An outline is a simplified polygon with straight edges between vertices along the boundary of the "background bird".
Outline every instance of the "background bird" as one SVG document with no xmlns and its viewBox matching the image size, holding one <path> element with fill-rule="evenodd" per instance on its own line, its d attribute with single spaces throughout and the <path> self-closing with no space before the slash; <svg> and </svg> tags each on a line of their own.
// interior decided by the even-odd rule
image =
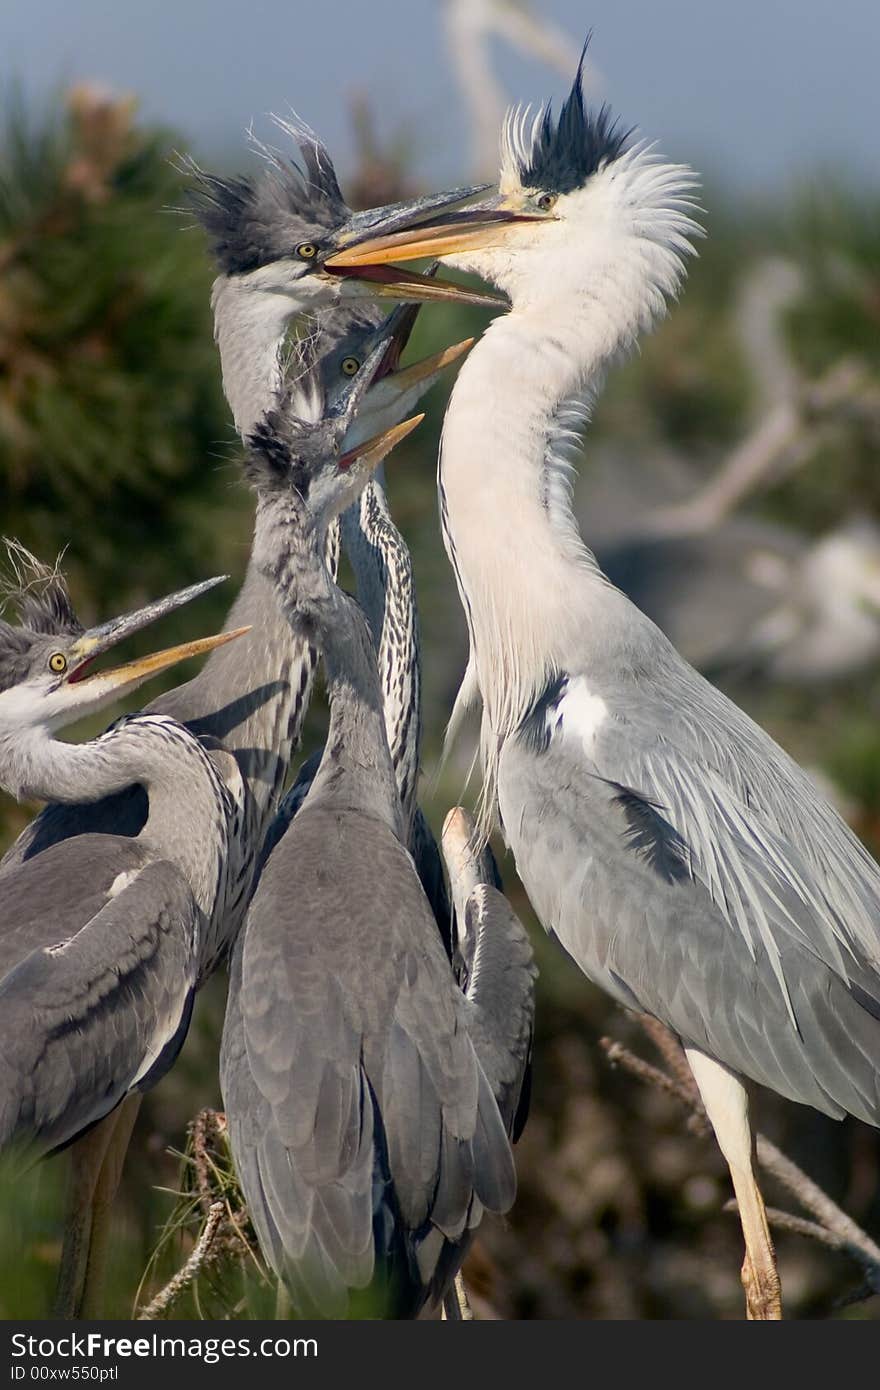
<svg viewBox="0 0 880 1390">
<path fill-rule="evenodd" d="M 148 799 L 147 821 L 138 837 L 85 835 L 64 841 L 28 862 L 2 869 L 0 880 L 4 927 L 0 939 L 0 1149 L 16 1144 L 37 1157 L 92 1133 L 75 1151 L 74 1204 L 61 1265 L 58 1312 L 95 1312 L 107 1218 L 134 1114 L 117 1109 L 125 1097 L 155 1084 L 173 1062 L 186 1034 L 195 990 L 224 946 L 212 930 L 235 867 L 235 822 L 243 813 L 243 788 L 233 760 L 218 764 L 189 732 L 168 718 L 144 714 L 127 716 L 91 742 L 70 745 L 55 738 L 55 731 L 99 709 L 175 663 L 234 640 L 237 631 L 186 643 L 107 671 L 91 669 L 95 660 L 125 638 L 212 587 L 218 580 L 197 585 L 86 632 L 78 621 L 59 570 L 49 570 L 19 550 L 15 557 L 26 583 L 20 602 L 20 626 L 0 622 L 0 785 L 20 797 L 98 799 L 137 779 Z"/>
<path fill-rule="evenodd" d="M 687 665 L 661 633 L 602 574 L 574 524 L 563 442 L 572 398 L 589 403 L 609 365 L 655 320 L 678 289 L 693 236 L 693 175 L 629 139 L 606 111 L 587 112 L 579 76 L 556 121 L 548 110 L 513 114 L 505 129 L 500 193 L 485 206 L 500 217 L 495 233 L 460 226 L 366 244 L 342 260 L 432 254 L 481 274 L 511 295 L 511 314 L 495 320 L 459 375 L 445 420 L 439 479 L 443 529 L 468 619 L 472 646 L 471 685 L 483 704 L 484 826 L 498 813 L 535 912 L 587 974 L 625 1007 L 656 1016 L 680 1037 L 732 1176 L 747 1245 L 743 1275 L 750 1317 L 780 1316 L 778 1275 L 755 1171 L 745 1081 L 753 1080 L 832 1115 L 880 1122 L 876 1059 L 880 1035 L 880 950 L 876 925 L 880 869 L 807 777 L 763 731 Z M 510 566 L 511 545 L 529 564 Z"/>
<path fill-rule="evenodd" d="M 411 1316 L 447 1289 L 484 1208 L 505 1211 L 514 1198 L 515 1178 L 509 1146 L 483 1061 L 470 1037 L 470 1017 L 482 1004 L 458 991 L 421 886 L 403 844 L 404 820 L 387 741 L 374 649 L 362 614 L 334 585 L 324 562 L 326 533 L 332 517 L 352 502 L 375 466 L 413 422 L 340 454 L 342 442 L 367 382 L 357 380 L 333 416 L 309 426 L 279 414 L 253 440 L 248 469 L 258 493 L 256 553 L 292 623 L 316 634 L 326 664 L 332 717 L 324 755 L 308 796 L 263 873 L 234 962 L 221 1061 L 221 1075 L 233 1153 L 264 1254 L 289 1287 L 297 1311 L 344 1313 L 350 1291 L 371 1287 L 385 1310 Z M 368 381 L 382 353 L 379 347 L 363 367 Z"/>
</svg>

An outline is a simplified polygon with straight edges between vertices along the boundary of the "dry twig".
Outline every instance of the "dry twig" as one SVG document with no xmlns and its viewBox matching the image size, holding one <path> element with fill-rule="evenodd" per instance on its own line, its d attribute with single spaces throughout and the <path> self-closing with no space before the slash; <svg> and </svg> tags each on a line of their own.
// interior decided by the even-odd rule
<svg viewBox="0 0 880 1390">
<path fill-rule="evenodd" d="M 137 1320 L 155 1320 L 165 1317 L 186 1290 L 194 1281 L 202 1269 L 217 1256 L 213 1248 L 217 1231 L 226 1212 L 226 1204 L 216 1200 L 211 1206 L 196 1245 L 184 1265 L 137 1316 Z"/>
</svg>

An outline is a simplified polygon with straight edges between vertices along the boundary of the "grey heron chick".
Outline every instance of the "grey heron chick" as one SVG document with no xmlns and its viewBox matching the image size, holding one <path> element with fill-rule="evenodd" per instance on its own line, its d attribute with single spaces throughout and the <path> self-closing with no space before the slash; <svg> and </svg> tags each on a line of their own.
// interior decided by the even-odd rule
<svg viewBox="0 0 880 1390">
<path fill-rule="evenodd" d="M 693 236 L 693 174 L 627 137 L 606 112 L 586 109 L 579 75 L 559 114 L 513 115 L 506 128 L 495 234 L 453 218 L 442 232 L 360 248 L 363 255 L 434 254 L 475 271 L 510 293 L 511 312 L 494 321 L 457 376 L 445 422 L 439 476 L 443 530 L 469 621 L 474 689 L 482 701 L 485 820 L 497 812 L 536 914 L 585 972 L 624 1007 L 653 1015 L 674 1031 L 683 1044 L 733 1180 L 747 1246 L 743 1275 L 750 1317 L 780 1317 L 779 1279 L 754 1165 L 746 1083 L 752 1081 L 831 1115 L 880 1124 L 880 868 L 804 773 L 767 734 L 693 670 L 650 621 L 608 582 L 581 537 L 572 515 L 564 433 L 571 399 L 590 402 L 609 366 L 656 320 L 679 289 Z"/>
<path fill-rule="evenodd" d="M 240 432 L 246 436 L 258 423 L 264 410 L 254 411 L 261 394 L 256 385 L 271 377 L 277 390 L 282 380 L 281 346 L 289 328 L 299 319 L 337 307 L 350 308 L 367 300 L 437 301 L 498 307 L 504 297 L 399 269 L 359 264 L 356 270 L 330 268 L 330 258 L 340 250 L 359 246 L 364 241 L 430 223 L 485 191 L 485 186 L 461 188 L 355 214 L 344 201 L 329 152 L 305 124 L 275 118 L 276 125 L 291 141 L 295 152 L 292 158 L 259 144 L 265 165 L 257 177 L 223 177 L 207 173 L 191 161 L 187 167 L 194 177 L 191 207 L 206 230 L 219 270 L 212 294 L 217 339 L 223 361 L 224 388 Z"/>
<path fill-rule="evenodd" d="M 212 931 L 217 899 L 224 894 L 243 791 L 235 764 L 220 767 L 190 732 L 168 718 L 145 714 L 125 716 L 99 737 L 80 745 L 60 741 L 55 733 L 185 658 L 207 652 L 242 635 L 235 631 L 191 641 L 105 671 L 93 663 L 127 637 L 220 582 L 215 579 L 191 587 L 123 617 L 85 631 L 75 616 L 63 578 L 32 563 L 29 587 L 21 599 L 21 625 L 0 622 L 0 785 L 15 795 L 73 802 L 104 797 L 136 781 L 146 790 L 149 810 L 139 836 L 85 835 L 68 839 L 28 862 L 0 870 L 0 1147 L 21 1146 L 36 1157 L 66 1146 L 96 1126 L 79 1155 L 73 1245 L 61 1274 L 68 1312 L 79 1311 L 99 1188 L 104 1216 L 113 1192 L 100 1182 L 122 1100 L 153 1085 L 171 1065 L 186 1034 L 195 989 L 221 948 Z"/>
<path fill-rule="evenodd" d="M 281 413 L 271 416 L 252 440 L 247 469 L 258 496 L 254 559 L 275 584 L 279 603 L 293 626 L 319 644 L 327 671 L 331 719 L 323 757 L 307 798 L 265 868 L 234 957 L 221 1059 L 221 1081 L 235 1162 L 264 1255 L 289 1289 L 296 1313 L 345 1316 L 353 1291 L 370 1290 L 385 1315 L 413 1315 L 445 1294 L 484 1210 L 507 1211 L 516 1192 L 513 1159 L 486 1067 L 470 1036 L 471 1019 L 481 1006 L 457 988 L 431 912 L 405 844 L 401 802 L 389 752 L 374 648 L 362 611 L 335 584 L 325 563 L 326 531 L 335 516 L 354 501 L 383 455 L 414 425 L 412 420 L 343 452 L 344 437 L 382 351 L 378 348 L 333 414 L 314 424 Z"/>
<path fill-rule="evenodd" d="M 390 513 L 380 465 L 353 505 L 342 514 L 340 532 L 355 575 L 358 599 L 367 616 L 377 655 L 387 737 L 402 804 L 406 838 L 447 947 L 451 918 L 436 839 L 417 803 L 422 728 L 421 707 L 421 645 L 412 556 Z M 336 310 L 321 326 L 317 336 L 297 345 L 290 367 L 292 411 L 301 418 L 319 419 L 336 407 L 378 345 L 384 344 L 381 359 L 343 442 L 346 449 L 394 425 L 410 413 L 448 365 L 460 358 L 474 342 L 471 338 L 405 367 L 400 363 L 420 306 L 400 306 L 387 317 L 378 306 L 363 305 L 345 315 Z M 270 854 L 305 797 L 320 758 L 320 752 L 306 762 L 267 834 L 263 858 Z"/>
</svg>

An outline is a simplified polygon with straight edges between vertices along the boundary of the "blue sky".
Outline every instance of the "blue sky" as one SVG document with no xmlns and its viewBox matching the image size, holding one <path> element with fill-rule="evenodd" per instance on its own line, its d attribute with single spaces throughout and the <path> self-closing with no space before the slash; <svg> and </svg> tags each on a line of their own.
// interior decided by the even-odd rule
<svg viewBox="0 0 880 1390">
<path fill-rule="evenodd" d="M 323 135 L 344 171 L 352 151 L 348 99 L 359 90 L 380 101 L 382 133 L 404 125 L 412 141 L 415 162 L 426 180 L 457 180 L 467 173 L 460 101 L 446 56 L 437 0 L 175 0 L 2 0 L 0 7 L 0 78 L 19 77 L 28 92 L 40 97 L 64 81 L 91 77 L 140 96 L 144 113 L 177 127 L 203 157 L 237 148 L 250 120 L 291 105 Z M 672 156 L 688 159 L 734 188 L 765 193 L 831 170 L 880 185 L 878 63 L 880 56 L 880 4 L 875 0 L 595 0 L 536 0 L 534 5 L 579 37 L 591 26 L 606 97 L 627 123 L 636 123 Z M 513 99 L 539 99 L 565 90 L 560 75 L 498 47 L 498 75 Z"/>
</svg>

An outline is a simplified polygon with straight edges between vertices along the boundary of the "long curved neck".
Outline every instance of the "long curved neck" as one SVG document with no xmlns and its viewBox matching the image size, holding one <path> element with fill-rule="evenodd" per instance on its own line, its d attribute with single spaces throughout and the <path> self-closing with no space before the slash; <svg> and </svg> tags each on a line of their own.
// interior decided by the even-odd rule
<svg viewBox="0 0 880 1390">
<path fill-rule="evenodd" d="M 198 734 L 218 738 L 237 761 L 250 790 L 249 811 L 258 818 L 253 834 L 259 839 L 278 803 L 309 701 L 318 657 L 312 645 L 293 634 L 277 603 L 273 586 L 250 560 L 241 590 L 227 618 L 226 627 L 251 626 L 251 632 L 235 644 L 215 649 L 195 679 L 153 702 L 149 708 L 172 715 Z M 284 298 L 254 291 L 234 278 L 220 277 L 214 283 L 212 302 L 224 387 L 238 433 L 245 439 L 274 404 L 282 382 L 281 356 L 291 308 Z"/>
<path fill-rule="evenodd" d="M 214 283 L 211 300 L 215 327 L 214 334 L 220 354 L 223 389 L 232 412 L 237 432 L 244 438 L 251 434 L 266 412 L 273 404 L 282 384 L 282 350 L 290 318 L 290 302 L 280 295 L 271 295 L 255 289 L 236 277 L 219 276 Z"/>
<path fill-rule="evenodd" d="M 48 727 L 35 726 L 2 741 L 2 781 L 16 796 L 70 804 L 97 801 L 138 783 L 146 789 L 149 803 L 148 818 L 140 836 L 183 872 L 204 912 L 210 915 L 216 897 L 220 870 L 226 853 L 226 796 L 218 774 L 197 739 L 175 721 L 157 716 L 137 715 L 121 719 L 99 738 L 78 745 L 56 740 Z"/>
<path fill-rule="evenodd" d="M 291 492 L 279 505 L 278 498 L 258 501 L 255 544 L 259 555 L 269 557 L 265 566 L 275 587 L 278 606 L 296 634 L 314 642 L 323 656 L 331 720 L 321 761 L 309 793 L 308 805 L 319 802 L 381 816 L 400 839 L 405 839 L 401 802 L 388 745 L 376 655 L 367 622 L 358 604 L 339 589 L 318 552 L 324 541 L 315 535 Z"/>
<path fill-rule="evenodd" d="M 274 811 L 300 734 L 312 687 L 318 656 L 313 646 L 292 633 L 290 626 L 279 609 L 273 585 L 259 572 L 251 559 L 240 591 L 225 621 L 226 630 L 249 625 L 252 631 L 236 642 L 214 650 L 195 679 L 156 699 L 149 708 L 184 722 L 196 735 L 217 738 L 236 759 L 250 790 L 252 806 L 263 826 Z"/>
<path fill-rule="evenodd" d="M 407 836 L 396 777 L 388 745 L 384 711 L 374 649 L 367 624 L 356 603 L 336 588 L 329 602 L 321 605 L 320 638 L 326 672 L 330 719 L 325 749 L 309 796 L 316 801 L 328 798 L 335 804 L 380 816 L 404 843 Z"/>
<path fill-rule="evenodd" d="M 477 680 L 489 729 L 499 739 L 515 728 L 589 622 L 596 588 L 604 583 L 592 554 L 584 546 L 572 516 L 565 467 L 554 458 L 553 445 L 560 431 L 563 404 L 577 395 L 584 396 L 598 383 L 605 362 L 599 341 L 594 351 L 585 339 L 583 323 L 550 318 L 539 310 L 517 312 L 515 307 L 508 316 L 495 320 L 462 368 L 450 399 L 444 424 L 439 467 L 440 508 L 444 539 L 467 617 Z"/>
<path fill-rule="evenodd" d="M 412 561 L 409 549 L 391 517 L 381 480 L 376 478 L 364 490 L 357 506 L 350 508 L 342 518 L 343 539 L 355 574 L 359 601 L 367 617 L 375 646 L 386 734 L 401 801 L 407 838 L 411 831 L 416 809 L 421 740 L 421 682 L 419 630 Z"/>
</svg>

